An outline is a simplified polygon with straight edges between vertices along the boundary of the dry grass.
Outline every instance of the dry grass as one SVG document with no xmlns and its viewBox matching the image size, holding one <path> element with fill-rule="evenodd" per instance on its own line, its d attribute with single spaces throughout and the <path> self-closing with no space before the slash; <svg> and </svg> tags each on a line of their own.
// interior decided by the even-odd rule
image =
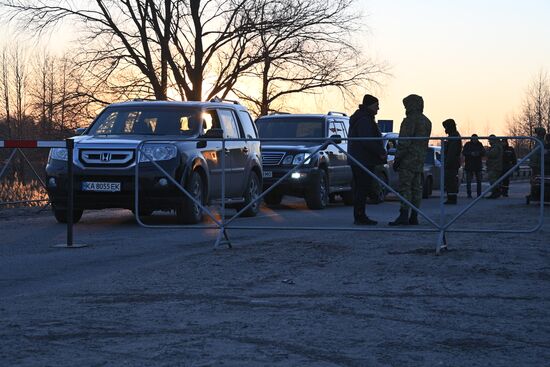
<svg viewBox="0 0 550 367">
<path fill-rule="evenodd" d="M 48 199 L 46 191 L 38 180 L 33 180 L 29 182 L 24 182 L 16 175 L 14 179 L 10 180 L 3 180 L 0 184 L 0 203 L 21 201 L 40 200 Z M 0 206 L 0 209 L 18 206 L 37 206 L 44 205 L 44 202 L 27 202 L 27 203 L 3 205 Z"/>
</svg>

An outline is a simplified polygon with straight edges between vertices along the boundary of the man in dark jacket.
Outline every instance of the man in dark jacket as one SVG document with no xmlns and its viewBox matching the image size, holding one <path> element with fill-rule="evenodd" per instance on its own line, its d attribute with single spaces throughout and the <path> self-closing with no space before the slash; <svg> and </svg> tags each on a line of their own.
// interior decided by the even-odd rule
<svg viewBox="0 0 550 367">
<path fill-rule="evenodd" d="M 444 204 L 457 204 L 457 199 L 459 188 L 458 184 L 459 180 L 458 176 L 458 172 L 461 165 L 461 161 L 462 141 L 458 139 L 449 139 L 444 141 L 444 165 L 445 185 L 445 189 L 447 193 L 447 200 Z M 457 130 L 456 124 L 453 119 L 447 119 L 442 124 L 445 130 L 445 133 L 450 137 L 460 138 L 460 134 Z"/>
<path fill-rule="evenodd" d="M 508 139 L 502 139 L 503 151 L 503 166 L 502 175 L 503 175 L 514 166 L 517 162 L 517 157 L 514 148 L 508 144 Z M 510 176 L 507 176 L 501 183 L 501 192 L 504 197 L 508 197 L 509 188 L 510 182 Z"/>
<path fill-rule="evenodd" d="M 379 103 L 376 97 L 366 94 L 363 99 L 363 102 L 350 118 L 350 128 L 348 136 L 351 138 L 374 137 L 381 137 L 381 133 L 375 121 L 375 116 L 379 108 Z M 366 215 L 366 198 L 368 191 L 371 186 L 372 177 L 352 160 L 348 157 L 348 162 L 352 168 L 353 178 L 354 210 L 354 224 L 361 225 L 374 225 L 378 223 L 370 218 Z M 381 139 L 374 141 L 356 141 L 350 140 L 348 144 L 348 154 L 357 160 L 371 172 L 375 172 L 375 166 L 386 163 L 386 153 Z"/>
<path fill-rule="evenodd" d="M 468 198 L 472 198 L 471 182 L 474 175 L 475 175 L 477 186 L 477 196 L 481 196 L 482 186 L 482 159 L 485 155 L 485 149 L 479 140 L 477 134 L 472 134 L 470 141 L 465 144 L 462 153 L 465 159 L 466 183 Z"/>
</svg>

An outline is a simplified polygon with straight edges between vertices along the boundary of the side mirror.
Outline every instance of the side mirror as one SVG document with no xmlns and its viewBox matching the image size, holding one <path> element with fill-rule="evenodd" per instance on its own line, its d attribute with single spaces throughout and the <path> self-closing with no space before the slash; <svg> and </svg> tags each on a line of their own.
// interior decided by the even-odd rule
<svg viewBox="0 0 550 367">
<path fill-rule="evenodd" d="M 341 144 L 342 142 L 341 135 L 335 134 L 336 135 L 332 135 L 329 137 L 334 143 L 338 144 Z"/>
<path fill-rule="evenodd" d="M 77 135 L 81 135 L 85 132 L 87 128 L 85 128 L 79 127 L 81 128 L 76 128 L 75 130 L 75 134 Z"/>
</svg>

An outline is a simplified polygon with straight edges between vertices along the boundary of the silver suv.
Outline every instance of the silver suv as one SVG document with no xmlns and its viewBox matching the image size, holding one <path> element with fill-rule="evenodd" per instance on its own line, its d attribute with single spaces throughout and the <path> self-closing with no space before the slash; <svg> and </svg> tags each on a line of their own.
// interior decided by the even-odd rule
<svg viewBox="0 0 550 367">
<path fill-rule="evenodd" d="M 260 145 L 258 141 L 227 142 L 223 152 L 221 138 L 257 138 L 257 133 L 251 117 L 245 107 L 233 101 L 229 103 L 216 100 L 204 102 L 137 101 L 109 104 L 80 136 L 74 137 L 75 147 L 73 156 L 75 184 L 74 209 L 74 222 L 79 221 L 85 209 L 122 208 L 134 210 L 135 165 L 139 163 L 139 201 L 140 215 L 149 215 L 156 210 L 175 210 L 179 223 L 199 223 L 203 216 L 202 208 L 187 197 L 150 162 L 148 155 L 199 201 L 205 205 L 220 201 L 222 175 L 225 171 L 225 188 L 226 205 L 242 208 L 254 200 L 261 192 L 263 175 L 261 161 Z M 60 222 L 67 222 L 67 150 L 63 148 L 51 149 L 47 167 L 47 187 L 56 219 Z M 259 209 L 259 204 L 255 203 L 244 212 L 244 216 L 255 216 Z M 142 149 L 147 155 L 142 154 L 138 163 L 136 149 L 146 139 Z M 226 170 L 222 171 L 221 155 L 225 155 Z M 189 141 L 197 138 L 210 139 L 205 141 Z"/>
</svg>

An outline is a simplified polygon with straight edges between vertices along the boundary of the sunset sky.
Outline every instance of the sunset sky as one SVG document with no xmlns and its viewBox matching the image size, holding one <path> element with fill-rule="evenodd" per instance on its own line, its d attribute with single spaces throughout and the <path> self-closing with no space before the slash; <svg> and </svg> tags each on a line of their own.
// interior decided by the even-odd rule
<svg viewBox="0 0 550 367">
<path fill-rule="evenodd" d="M 459 1 L 423 0 L 359 0 L 365 15 L 368 28 L 366 40 L 362 44 L 378 58 L 386 60 L 392 67 L 392 77 L 388 79 L 379 94 L 381 105 L 378 117 L 392 119 L 399 125 L 404 115 L 401 99 L 411 93 L 422 95 L 425 101 L 425 112 L 434 125 L 434 133 L 442 134 L 441 122 L 447 118 L 454 118 L 462 134 L 506 133 L 505 117 L 518 111 L 528 85 L 541 70 L 550 71 L 550 1 L 544 0 L 511 1 L 507 0 L 463 0 Z"/>
<path fill-rule="evenodd" d="M 401 100 L 407 95 L 413 93 L 423 96 L 425 101 L 425 113 L 431 120 L 434 126 L 432 135 L 444 134 L 440 123 L 447 118 L 454 118 L 457 122 L 459 130 L 464 136 L 476 133 L 485 135 L 491 133 L 502 134 L 506 133 L 506 117 L 520 110 L 527 87 L 540 71 L 550 72 L 550 28 L 549 24 L 550 0 L 525 0 L 521 1 L 499 0 L 464 0 L 458 1 L 436 0 L 358 0 L 356 5 L 365 16 L 361 34 L 357 36 L 356 42 L 368 57 L 389 64 L 391 76 L 380 78 L 381 86 L 371 91 L 380 98 L 379 119 L 394 119 L 394 130 L 398 131 L 404 112 Z M 356 101 L 344 101 L 333 92 L 305 98 L 292 97 L 288 102 L 293 112 L 316 113 L 337 110 L 352 113 L 356 106 Z M 52 35 L 49 44 L 52 49 L 57 49 L 76 34 L 64 31 Z M 8 34 L 18 33 L 11 26 Z"/>
</svg>

